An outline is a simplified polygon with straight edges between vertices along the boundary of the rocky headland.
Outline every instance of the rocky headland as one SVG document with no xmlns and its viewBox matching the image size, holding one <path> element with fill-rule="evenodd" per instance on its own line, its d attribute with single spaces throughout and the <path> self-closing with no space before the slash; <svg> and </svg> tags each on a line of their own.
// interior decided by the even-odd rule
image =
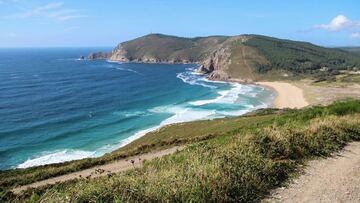
<svg viewBox="0 0 360 203">
<path fill-rule="evenodd" d="M 305 78 L 313 78 L 317 80 L 325 80 L 333 78 L 340 70 L 349 70 L 359 67 L 360 61 L 360 57 L 350 52 L 338 49 L 322 47 L 305 42 L 292 41 L 257 35 L 221 36 L 217 36 L 190 38 L 186 38 L 157 34 L 151 34 L 139 38 L 121 43 L 109 53 L 97 52 L 99 53 L 91 53 L 87 58 L 91 60 L 103 59 L 121 62 L 152 63 L 186 64 L 191 63 L 199 65 L 199 72 L 208 74 L 209 79 L 214 80 L 245 82 L 253 82 L 261 80 L 283 80 Z"/>
</svg>

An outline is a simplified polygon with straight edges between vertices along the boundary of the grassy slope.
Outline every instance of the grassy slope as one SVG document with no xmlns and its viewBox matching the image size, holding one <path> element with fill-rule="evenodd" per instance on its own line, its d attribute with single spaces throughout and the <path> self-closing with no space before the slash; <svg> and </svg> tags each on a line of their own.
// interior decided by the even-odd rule
<svg viewBox="0 0 360 203">
<path fill-rule="evenodd" d="M 158 131 L 149 133 L 124 147 L 98 158 L 92 158 L 80 160 L 57 164 L 53 164 L 25 169 L 21 169 L 2 171 L 0 173 L 0 187 L 6 189 L 14 187 L 18 185 L 23 185 L 48 178 L 92 167 L 92 166 L 99 165 L 130 156 L 156 150 L 166 148 L 172 146 L 185 144 L 208 139 L 237 129 L 257 120 L 269 119 L 269 116 L 252 116 L 250 117 L 242 117 L 229 119 L 220 119 L 205 121 L 198 121 L 167 126 L 164 127 Z"/>
<path fill-rule="evenodd" d="M 203 60 L 212 52 L 216 49 L 218 45 L 225 41 L 229 37 L 221 36 L 212 36 L 204 38 L 185 38 L 165 35 L 159 34 L 151 34 L 127 42 L 121 43 L 122 48 L 127 51 L 127 57 L 131 59 L 141 58 L 145 56 L 149 58 L 156 58 L 162 60 L 172 60 L 179 59 L 188 60 L 194 62 L 199 62 Z"/>
<path fill-rule="evenodd" d="M 263 36 L 255 35 L 244 44 L 256 49 L 258 53 L 268 60 L 268 63 L 263 63 L 259 62 L 255 68 L 257 73 L 265 79 L 273 79 L 274 73 L 278 77 L 276 79 L 284 79 L 313 78 L 318 79 L 322 78 L 326 79 L 333 78 L 337 75 L 339 70 L 349 70 L 360 65 L 360 58 L 359 56 L 344 50 L 332 48 L 326 48 L 314 45 L 310 43 L 279 39 Z M 327 67 L 327 71 L 321 71 L 322 67 Z M 287 74 L 288 76 L 284 78 L 283 74 Z"/>
<path fill-rule="evenodd" d="M 215 36 L 196 38 L 186 38 L 157 34 L 151 34 L 121 44 L 122 49 L 127 51 L 127 58 L 131 59 L 146 58 L 153 58 L 165 61 L 187 60 L 193 62 L 204 62 L 217 51 L 224 48 L 229 48 L 231 57 L 227 59 L 223 58 L 219 60 L 229 60 L 220 68 L 232 77 L 238 79 L 250 79 L 255 80 L 264 79 L 268 80 L 289 79 L 312 78 L 326 80 L 332 80 L 339 70 L 349 70 L 360 65 L 360 56 L 356 54 L 357 49 L 351 49 L 351 52 L 341 49 L 320 47 L 309 43 L 280 39 L 258 35 L 247 35 L 230 37 L 222 36 Z M 328 68 L 325 72 L 320 70 L 324 67 Z M 243 41 L 243 37 L 249 38 L 247 41 Z"/>
<path fill-rule="evenodd" d="M 257 71 L 256 68 L 258 64 L 267 64 L 269 63 L 267 59 L 263 56 L 259 54 L 259 52 L 255 48 L 248 46 L 246 46 L 242 43 L 238 42 L 234 42 L 231 47 L 231 55 L 230 57 L 231 63 L 230 63 L 227 71 L 232 78 L 248 78 L 256 81 L 257 80 L 261 79 L 261 77 Z"/>
<path fill-rule="evenodd" d="M 60 184 L 46 190 L 29 191 L 17 197 L 9 195 L 5 197 L 22 201 L 27 199 L 47 201 L 66 201 L 85 202 L 90 200 L 103 202 L 114 201 L 218 201 L 251 202 L 260 200 L 270 189 L 280 185 L 297 169 L 300 163 L 315 156 L 327 156 L 332 152 L 340 149 L 349 141 L 360 140 L 360 101 L 351 100 L 344 103 L 335 103 L 327 107 L 316 107 L 300 110 L 292 110 L 281 112 L 228 119 L 222 119 L 211 121 L 202 121 L 170 126 L 158 132 L 150 134 L 137 142 L 156 143 L 166 140 L 193 138 L 193 136 L 203 136 L 209 138 L 202 141 L 197 140 L 183 151 L 154 161 L 146 162 L 145 167 L 122 174 L 89 181 L 81 180 Z"/>
</svg>

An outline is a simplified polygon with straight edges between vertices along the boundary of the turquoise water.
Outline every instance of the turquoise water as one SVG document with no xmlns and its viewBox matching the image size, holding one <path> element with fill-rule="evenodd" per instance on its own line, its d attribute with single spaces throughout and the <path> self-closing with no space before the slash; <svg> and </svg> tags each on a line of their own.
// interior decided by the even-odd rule
<svg viewBox="0 0 360 203">
<path fill-rule="evenodd" d="M 0 49 L 0 169 L 5 169 L 18 167 L 22 168 L 83 158 L 100 156 L 124 145 L 152 130 L 168 124 L 203 119 L 210 119 L 229 116 L 237 116 L 256 109 L 266 107 L 272 102 L 273 93 L 259 86 L 234 84 L 207 81 L 204 75 L 195 74 L 196 65 L 142 64 L 123 64 L 104 61 L 96 61 L 76 60 L 81 55 L 86 55 L 90 52 L 100 50 L 87 48 L 65 48 L 63 49 Z"/>
</svg>

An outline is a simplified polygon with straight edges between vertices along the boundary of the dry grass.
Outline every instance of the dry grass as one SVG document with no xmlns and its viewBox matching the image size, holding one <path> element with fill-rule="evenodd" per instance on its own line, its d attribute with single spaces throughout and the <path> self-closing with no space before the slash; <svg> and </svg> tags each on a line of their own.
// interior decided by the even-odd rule
<svg viewBox="0 0 360 203">
<path fill-rule="evenodd" d="M 143 168 L 112 176 L 91 180 L 81 180 L 60 184 L 50 188 L 33 191 L 28 191 L 22 195 L 9 197 L 14 201 L 55 202 L 189 202 L 257 202 L 267 194 L 269 190 L 280 185 L 291 176 L 304 161 L 320 156 L 327 156 L 345 146 L 347 142 L 360 140 L 360 101 L 352 101 L 336 103 L 327 107 L 316 107 L 289 111 L 282 114 L 273 114 L 271 120 L 264 120 L 254 123 L 247 123 L 251 128 L 243 127 L 220 136 L 192 144 L 184 150 L 157 160 L 146 162 Z"/>
</svg>

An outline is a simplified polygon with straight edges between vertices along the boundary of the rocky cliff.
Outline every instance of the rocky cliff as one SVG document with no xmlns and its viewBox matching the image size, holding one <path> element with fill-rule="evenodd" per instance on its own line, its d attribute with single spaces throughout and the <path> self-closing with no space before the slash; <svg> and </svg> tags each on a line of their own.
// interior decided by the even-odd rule
<svg viewBox="0 0 360 203">
<path fill-rule="evenodd" d="M 129 41 L 121 43 L 110 53 L 94 53 L 89 55 L 87 59 L 107 59 L 112 61 L 127 62 L 160 63 L 195 63 L 199 64 L 199 72 L 208 74 L 209 79 L 218 80 L 254 81 L 262 79 L 287 79 L 291 77 L 295 78 L 313 75 L 316 77 L 324 77 L 321 67 L 327 67 L 330 71 L 353 68 L 360 65 L 360 56 L 342 50 L 320 47 L 309 43 L 278 39 L 264 36 L 254 35 L 243 35 L 230 37 L 226 36 L 216 36 L 192 38 L 186 38 L 157 34 L 152 34 Z M 326 71 L 325 75 L 326 77 L 330 74 Z"/>
<path fill-rule="evenodd" d="M 105 58 L 112 61 L 127 62 L 160 63 L 180 64 L 193 63 L 199 64 L 199 72 L 209 74 L 209 79 L 218 80 L 227 80 L 232 79 L 227 70 L 230 63 L 231 49 L 233 42 L 238 41 L 241 43 L 245 42 L 246 36 L 229 37 L 223 36 L 216 36 L 200 38 L 183 38 L 156 34 L 153 35 L 149 35 L 130 41 L 119 44 L 111 53 L 93 53 L 88 56 L 88 59 L 103 59 Z"/>
<path fill-rule="evenodd" d="M 87 59 L 92 60 L 108 59 L 111 57 L 111 53 L 97 52 L 95 53 L 90 53 L 87 58 Z"/>
</svg>

